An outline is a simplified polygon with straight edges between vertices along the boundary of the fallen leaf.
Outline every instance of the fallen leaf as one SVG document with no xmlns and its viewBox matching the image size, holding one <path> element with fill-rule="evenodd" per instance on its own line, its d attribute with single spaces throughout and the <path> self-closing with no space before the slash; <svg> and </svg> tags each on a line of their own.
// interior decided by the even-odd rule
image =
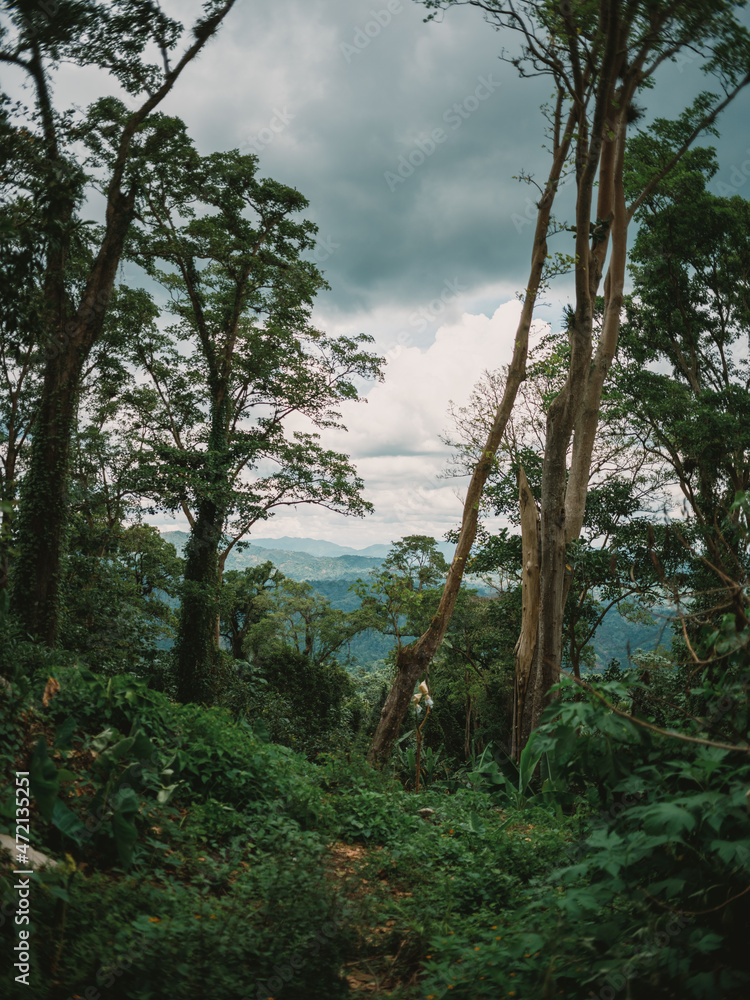
<svg viewBox="0 0 750 1000">
<path fill-rule="evenodd" d="M 60 684 L 55 678 L 49 677 L 44 691 L 42 701 L 44 707 L 48 707 L 51 701 L 60 690 Z"/>
</svg>

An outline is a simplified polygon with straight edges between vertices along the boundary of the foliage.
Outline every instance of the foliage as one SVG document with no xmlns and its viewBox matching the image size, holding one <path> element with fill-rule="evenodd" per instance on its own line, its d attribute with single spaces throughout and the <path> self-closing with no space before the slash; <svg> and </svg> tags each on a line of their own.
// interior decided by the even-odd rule
<svg viewBox="0 0 750 1000">
<path fill-rule="evenodd" d="M 600 681 L 584 701 L 565 697 L 548 711 L 548 723 L 536 734 L 535 753 L 553 754 L 557 768 L 592 810 L 582 839 L 568 849 L 568 863 L 522 894 L 511 919 L 499 920 L 494 937 L 485 926 L 431 943 L 435 954 L 423 984 L 424 995 L 477 997 L 516 994 L 580 996 L 585 989 L 601 995 L 627 988 L 632 997 L 742 997 L 750 981 L 750 968 L 735 931 L 748 920 L 747 880 L 750 873 L 745 792 L 750 772 L 745 743 L 735 751 L 717 746 L 686 743 L 660 737 L 603 708 L 600 696 L 620 710 L 636 703 L 651 707 L 640 695 L 644 679 L 626 686 L 621 680 Z M 725 622 L 726 632 L 706 637 L 715 655 L 724 656 L 725 670 L 721 682 L 704 669 L 700 690 L 704 719 L 682 715 L 678 731 L 692 738 L 716 734 L 745 742 L 750 734 L 747 696 L 748 632 L 736 630 L 733 617 Z M 683 706 L 690 697 L 682 687 Z"/>
<path fill-rule="evenodd" d="M 68 857 L 63 866 L 40 875 L 34 892 L 32 982 L 35 996 L 49 1000 L 92 986 L 129 1000 L 195 996 L 196 984 L 212 976 L 227 997 L 245 997 L 249 980 L 261 983 L 284 974 L 273 995 L 291 998 L 336 996 L 344 992 L 337 972 L 348 944 L 345 910 L 332 896 L 319 868 L 323 844 L 317 828 L 325 829 L 331 818 L 304 762 L 286 749 L 259 742 L 246 723 L 232 722 L 225 711 L 176 706 L 132 676 L 100 677 L 84 669 L 60 668 L 54 672 L 61 689 L 42 705 L 37 684 L 25 723 L 40 734 L 31 763 L 32 789 L 39 812 L 34 814 L 35 845 Z M 10 947 L 14 924 L 2 918 L 3 947 Z M 12 979 L 3 983 L 4 996 L 20 996 Z M 16 762 L 4 757 L 3 769 Z"/>
<path fill-rule="evenodd" d="M 74 515 L 70 551 L 67 557 L 61 642 L 64 648 L 77 650 L 88 663 L 108 672 L 137 669 L 145 677 L 153 676 L 157 662 L 166 660 L 165 646 L 174 638 L 177 621 L 174 605 L 178 595 L 183 564 L 172 545 L 164 541 L 157 530 L 147 525 L 135 524 L 127 528 L 117 525 L 110 531 L 104 525 L 87 523 L 78 515 Z"/>
<path fill-rule="evenodd" d="M 619 605 L 629 623 L 648 627 L 670 592 L 678 640 L 562 685 L 517 763 L 506 757 L 520 611 L 517 472 L 524 467 L 535 499 L 545 497 L 549 438 L 576 358 L 590 379 L 610 361 L 590 348 L 619 310 L 617 273 L 610 271 L 607 303 L 594 299 L 613 223 L 598 218 L 560 227 L 546 215 L 548 235 L 573 233 L 578 253 L 555 255 L 560 267 L 588 261 L 592 283 L 566 317 L 566 330 L 538 343 L 482 502 L 512 524 L 467 558 L 467 569 L 485 574 L 498 597 L 456 588 L 453 616 L 434 627 L 447 564 L 429 535 L 407 535 L 338 608 L 309 583 L 288 579 L 269 562 L 238 573 L 223 568 L 252 526 L 283 504 L 313 503 L 350 515 L 371 510 L 348 457 L 325 448 L 319 433 L 342 428 L 339 404 L 359 398 L 359 380 L 380 377 L 365 335 L 331 337 L 313 327 L 311 305 L 326 281 L 307 257 L 316 236 L 300 192 L 259 175 L 257 158 L 234 151 L 199 154 L 181 121 L 155 110 L 178 76 L 170 61 L 182 39 L 187 66 L 233 4 L 209 0 L 191 35 L 153 4 L 124 0 L 53 5 L 26 1 L 4 4 L 0 58 L 30 76 L 32 108 L 0 98 L 0 336 L 0 829 L 12 837 L 18 828 L 13 772 L 29 771 L 31 843 L 57 863 L 33 877 L 31 989 L 0 970 L 2 996 L 48 1000 L 191 1000 L 199 996 L 324 1000 L 348 995 L 347 974 L 376 960 L 387 964 L 386 991 L 406 997 L 615 996 L 660 1000 L 746 997 L 750 974 L 744 931 L 750 921 L 748 822 L 750 642 L 747 596 L 749 521 L 747 307 L 750 218 L 744 198 L 716 198 L 706 188 L 717 167 L 711 150 L 677 151 L 713 121 L 714 98 L 702 94 L 675 123 L 659 120 L 628 138 L 624 184 L 641 226 L 632 253 L 634 285 L 612 387 L 605 389 L 580 541 L 558 546 L 567 639 L 560 661 L 577 675 L 594 661 L 588 644 L 608 609 Z M 490 3 L 479 5 L 494 24 L 528 30 L 519 60 L 569 83 L 551 120 L 561 167 L 542 197 L 556 193 L 573 140 L 591 194 L 601 135 L 580 110 L 594 105 L 622 131 L 641 115 L 632 99 L 658 63 L 687 43 L 732 88 L 747 70 L 748 39 L 726 3 L 640 4 Z M 382 712 L 395 661 L 397 678 L 428 674 L 435 701 L 420 749 L 419 788 L 412 719 L 396 721 L 391 769 L 375 773 L 362 754 Z M 462 469 L 495 454 L 484 447 L 513 368 L 485 378 L 468 407 L 456 411 Z M 55 109 L 50 84 L 61 62 L 105 69 L 141 107 L 105 95 L 85 111 Z M 192 525 L 186 564 L 140 514 L 179 510 Z M 170 325 L 145 289 L 113 286 L 123 252 L 169 293 Z M 369 630 L 396 647 L 352 676 L 350 642 Z M 13 952 L 17 897 L 6 877 L 0 880 L 0 947 Z M 675 481 L 689 505 L 683 524 L 658 524 L 657 509 Z M 630 11 L 619 52 L 596 18 L 606 8 L 612 19 Z M 106 191 L 105 225 L 88 225 L 81 214 L 94 189 Z M 574 425 L 572 417 L 558 461 L 562 498 Z M 348 884 L 333 864 L 341 857 L 358 858 Z M 177 635 L 179 672 L 169 673 L 165 649 Z M 15 565 L 15 619 L 9 612 L 9 572 Z M 568 128 L 561 109 L 577 93 Z M 41 629 L 54 649 L 28 635 Z"/>
<path fill-rule="evenodd" d="M 447 566 L 434 537 L 415 535 L 405 537 L 393 545 L 380 569 L 373 570 L 365 580 L 359 579 L 352 588 L 360 600 L 363 613 L 372 628 L 394 637 L 397 650 L 412 637 L 419 634 L 437 607 L 441 591 L 436 587 L 447 571 Z"/>
<path fill-rule="evenodd" d="M 629 302 L 618 379 L 623 391 L 622 405 L 634 432 L 678 481 L 685 506 L 685 523 L 674 527 L 681 544 L 681 560 L 689 571 L 692 590 L 706 590 L 730 579 L 743 581 L 747 573 L 747 522 L 742 504 L 734 501 L 750 487 L 748 424 L 748 365 L 743 346 L 747 328 L 748 274 L 747 259 L 750 236 L 750 209 L 746 199 L 718 197 L 707 191 L 707 184 L 718 168 L 713 149 L 696 149 L 659 194 L 640 209 L 641 226 L 633 250 L 634 295 Z M 657 128 L 656 134 L 642 136 L 630 167 L 633 172 L 659 155 L 663 141 Z M 671 583 L 670 567 L 661 570 Z M 699 557 L 706 554 L 712 570 Z"/>
</svg>

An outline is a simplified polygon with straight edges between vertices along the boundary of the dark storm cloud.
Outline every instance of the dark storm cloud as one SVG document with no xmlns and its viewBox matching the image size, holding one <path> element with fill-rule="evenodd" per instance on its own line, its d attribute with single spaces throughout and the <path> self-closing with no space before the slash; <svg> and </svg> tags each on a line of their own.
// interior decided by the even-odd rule
<svg viewBox="0 0 750 1000">
<path fill-rule="evenodd" d="M 309 215 L 319 224 L 321 242 L 316 257 L 333 288 L 321 301 L 329 315 L 360 313 L 388 305 L 416 309 L 432 299 L 445 281 L 455 277 L 471 290 L 495 284 L 506 298 L 526 284 L 536 189 L 512 179 L 522 171 L 545 177 L 544 122 L 539 110 L 552 89 L 547 79 L 518 79 L 513 68 L 499 59 L 500 49 L 516 43 L 492 30 L 473 8 L 454 8 L 441 23 L 423 24 L 424 6 L 408 0 L 275 0 L 271 4 L 245 3 L 238 8 L 190 81 L 174 97 L 175 110 L 187 118 L 203 149 L 239 146 L 258 153 L 262 172 L 299 188 L 310 201 Z M 691 59 L 683 59 L 665 70 L 656 92 L 646 96 L 655 113 L 676 114 L 688 93 L 706 86 Z M 745 94 L 723 120 L 726 174 L 749 158 Z"/>
<path fill-rule="evenodd" d="M 470 287 L 496 282 L 523 288 L 528 252 L 512 216 L 522 216 L 531 191 L 511 178 L 537 161 L 544 170 L 542 121 L 538 109 L 550 89 L 546 81 L 518 81 L 512 69 L 498 59 L 498 36 L 471 10 L 455 10 L 443 24 L 423 24 L 424 8 L 408 0 L 334 0 L 324 3 L 277 0 L 271 5 L 243 5 L 200 67 L 204 85 L 207 71 L 216 76 L 211 90 L 195 82 L 174 101 L 206 149 L 238 144 L 259 154 L 262 171 L 299 188 L 310 200 L 310 215 L 320 226 L 321 244 L 317 257 L 332 286 L 326 307 L 360 311 L 384 302 L 414 305 L 433 298 L 445 279 L 455 275 Z"/>
</svg>

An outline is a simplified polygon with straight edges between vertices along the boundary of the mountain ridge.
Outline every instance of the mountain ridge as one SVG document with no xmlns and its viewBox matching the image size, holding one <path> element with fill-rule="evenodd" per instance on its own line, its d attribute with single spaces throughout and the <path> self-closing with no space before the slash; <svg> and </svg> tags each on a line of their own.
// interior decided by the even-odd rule
<svg viewBox="0 0 750 1000">
<path fill-rule="evenodd" d="M 227 558 L 226 570 L 243 570 L 249 566 L 258 565 L 270 560 L 282 573 L 295 579 L 307 581 L 320 580 L 355 580 L 381 565 L 383 558 L 361 555 L 355 550 L 338 555 L 318 556 L 296 549 L 265 547 L 252 542 L 241 549 L 233 549 Z M 173 544 L 179 553 L 183 553 L 189 537 L 189 533 L 182 531 L 161 532 L 164 540 Z M 340 549 L 335 543 L 324 543 Z"/>
</svg>

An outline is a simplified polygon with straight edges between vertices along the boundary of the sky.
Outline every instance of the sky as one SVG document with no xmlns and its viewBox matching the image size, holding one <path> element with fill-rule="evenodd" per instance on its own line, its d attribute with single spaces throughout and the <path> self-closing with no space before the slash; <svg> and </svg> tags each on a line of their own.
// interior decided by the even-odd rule
<svg viewBox="0 0 750 1000">
<path fill-rule="evenodd" d="M 313 316 L 318 327 L 332 334 L 368 333 L 387 360 L 385 383 L 361 386 L 367 401 L 344 408 L 347 433 L 333 431 L 324 443 L 351 456 L 366 484 L 365 494 L 376 513 L 362 520 L 303 506 L 283 511 L 254 530 L 254 537 L 309 536 L 360 547 L 417 533 L 441 537 L 461 520 L 460 481 L 439 478 L 451 453 L 440 437 L 450 431 L 449 403 L 464 404 L 481 373 L 508 362 L 519 310 L 517 295 L 527 282 L 535 190 L 515 179 L 522 171 L 543 179 L 547 169 L 542 107 L 552 90 L 545 78 L 523 79 L 498 54 L 516 41 L 493 30 L 473 7 L 455 7 L 438 23 L 424 23 L 425 7 L 410 0 L 240 0 L 219 34 L 179 81 L 162 110 L 183 117 L 201 153 L 236 148 L 259 155 L 260 173 L 299 189 L 309 201 L 307 216 L 320 227 L 315 259 L 332 288 L 320 296 Z M 750 192 L 750 94 L 744 92 L 720 121 L 718 193 Z M 667 66 L 648 97 L 650 113 L 667 116 L 678 114 L 687 95 L 705 87 L 693 61 Z M 102 83 L 90 73 L 70 70 L 59 78 L 60 96 L 86 105 Z M 537 309 L 538 323 L 557 327 L 571 291 L 569 280 L 558 278 Z M 199 6 L 192 0 L 169 0 L 164 8 L 185 20 Z M 572 251 L 559 236 L 556 249 Z"/>
</svg>

